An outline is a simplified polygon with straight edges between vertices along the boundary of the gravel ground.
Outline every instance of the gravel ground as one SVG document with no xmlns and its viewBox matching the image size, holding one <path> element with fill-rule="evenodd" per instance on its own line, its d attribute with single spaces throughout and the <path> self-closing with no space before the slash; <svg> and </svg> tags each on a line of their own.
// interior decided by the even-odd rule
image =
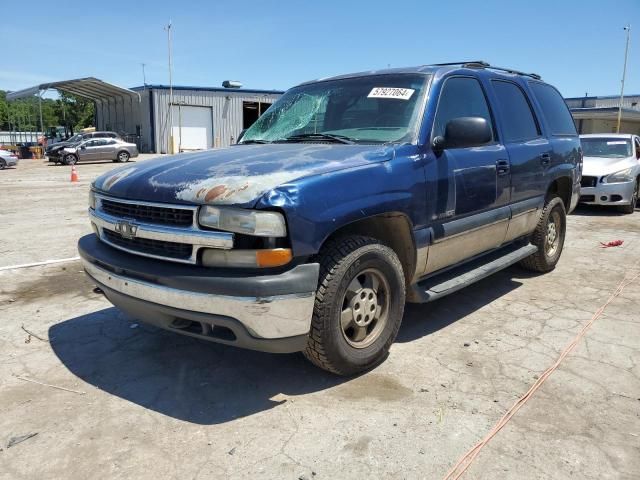
<svg viewBox="0 0 640 480">
<path fill-rule="evenodd" d="M 312 367 L 299 355 L 274 355 L 245 351 L 170 334 L 127 318 L 93 290 L 78 261 L 0 272 L 0 479 L 63 478 L 214 478 L 281 479 L 441 478 L 463 453 L 484 436 L 517 398 L 525 392 L 612 293 L 623 277 L 640 272 L 640 212 L 627 216 L 600 209 L 582 209 L 569 217 L 566 247 L 557 270 L 546 275 L 533 275 L 514 267 L 430 305 L 408 305 L 399 337 L 387 361 L 374 371 L 353 379 L 337 378 Z M 640 471 L 640 279 L 618 295 L 559 368 L 501 432 L 482 451 L 463 479 L 633 479 Z M 69 183 L 70 168 L 25 160 L 17 168 L 0 171 L 0 267 L 76 255 L 76 238 L 90 231 L 85 212 L 89 182 L 113 164 L 79 164 L 80 183 Z M 601 249 L 598 242 L 623 239 L 623 247 Z M 38 434 L 9 447 L 10 441 L 34 433 Z M 23 378 L 69 389 L 65 390 L 30 382 Z"/>
</svg>

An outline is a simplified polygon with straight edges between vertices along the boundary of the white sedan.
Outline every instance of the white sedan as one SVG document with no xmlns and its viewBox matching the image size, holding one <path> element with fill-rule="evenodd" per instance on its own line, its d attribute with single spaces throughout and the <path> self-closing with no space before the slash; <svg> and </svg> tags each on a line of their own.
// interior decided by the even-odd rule
<svg viewBox="0 0 640 480">
<path fill-rule="evenodd" d="M 584 159 L 580 198 L 580 203 L 593 205 L 616 206 L 623 212 L 629 214 L 633 213 L 637 205 L 640 188 L 640 136 L 628 134 L 588 134 L 580 136 Z"/>
<path fill-rule="evenodd" d="M 0 150 L 0 170 L 1 170 L 8 166 L 16 166 L 18 163 L 18 158 L 13 152 L 5 150 Z"/>
</svg>

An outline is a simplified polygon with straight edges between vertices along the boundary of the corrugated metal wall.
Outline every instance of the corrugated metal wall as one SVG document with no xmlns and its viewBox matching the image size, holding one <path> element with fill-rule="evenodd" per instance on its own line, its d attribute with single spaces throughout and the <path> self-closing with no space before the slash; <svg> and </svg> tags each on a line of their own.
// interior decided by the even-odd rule
<svg viewBox="0 0 640 480">
<path fill-rule="evenodd" d="M 273 103 L 282 95 L 278 94 L 245 92 L 241 90 L 215 91 L 197 90 L 173 90 L 173 105 L 203 106 L 212 108 L 213 124 L 213 147 L 220 147 L 229 146 L 238 136 L 242 129 L 243 123 L 243 102 L 258 102 Z M 158 153 L 166 153 L 168 149 L 169 89 L 159 89 L 153 88 L 153 97 L 155 150 Z"/>
<path fill-rule="evenodd" d="M 95 106 L 96 130 L 103 130 L 114 131 L 122 135 L 128 135 L 135 136 L 140 129 L 141 140 L 139 146 L 142 152 L 149 151 L 150 145 L 150 135 L 149 128 L 150 124 L 148 112 L 148 100 L 141 94 L 141 99 L 139 102 L 137 96 L 131 96 L 111 98 L 95 102 Z M 147 116 L 143 117 L 146 110 Z M 145 141 L 144 137 L 146 133 L 147 137 Z"/>
</svg>

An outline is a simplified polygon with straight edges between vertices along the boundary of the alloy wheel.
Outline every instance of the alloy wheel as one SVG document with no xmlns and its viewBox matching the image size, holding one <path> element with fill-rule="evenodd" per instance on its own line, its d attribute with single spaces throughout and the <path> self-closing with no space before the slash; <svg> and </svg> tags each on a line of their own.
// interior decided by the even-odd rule
<svg viewBox="0 0 640 480">
<path fill-rule="evenodd" d="M 380 335 L 387 323 L 389 313 L 390 289 L 389 284 L 384 275 L 378 269 L 370 268 L 358 273 L 349 284 L 343 298 L 340 322 L 343 336 L 349 345 L 355 348 L 365 348 L 373 343 Z"/>
</svg>

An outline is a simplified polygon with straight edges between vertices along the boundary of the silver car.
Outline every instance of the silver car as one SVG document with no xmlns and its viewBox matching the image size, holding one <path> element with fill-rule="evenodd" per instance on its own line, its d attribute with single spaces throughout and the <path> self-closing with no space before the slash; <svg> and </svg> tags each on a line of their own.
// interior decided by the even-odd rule
<svg viewBox="0 0 640 480">
<path fill-rule="evenodd" d="M 8 166 L 16 166 L 18 162 L 18 158 L 13 152 L 5 150 L 0 150 L 0 170 L 1 170 Z"/>
<path fill-rule="evenodd" d="M 120 139 L 108 138 L 95 138 L 80 142 L 74 145 L 64 148 L 60 155 L 64 164 L 71 165 L 79 161 L 87 161 L 110 160 L 114 162 L 128 162 L 130 158 L 138 157 L 138 150 L 136 144 L 126 142 Z"/>
<path fill-rule="evenodd" d="M 640 136 L 628 134 L 601 134 L 580 135 L 584 158 L 580 202 L 585 204 L 594 205 L 617 206 L 624 213 L 633 213 L 637 204 L 640 187 Z"/>
</svg>

